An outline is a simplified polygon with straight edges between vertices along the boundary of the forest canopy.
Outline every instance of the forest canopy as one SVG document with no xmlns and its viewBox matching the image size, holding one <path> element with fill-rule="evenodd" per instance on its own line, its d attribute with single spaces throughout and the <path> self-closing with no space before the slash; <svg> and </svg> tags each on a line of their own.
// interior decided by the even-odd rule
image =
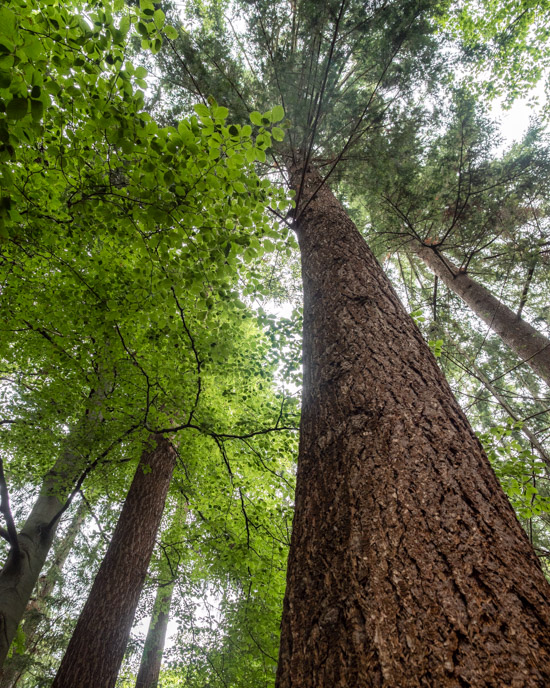
<svg viewBox="0 0 550 688">
<path fill-rule="evenodd" d="M 3 568 L 0 574 L 0 687 L 136 686 L 215 687 L 374 685 L 510 685 L 521 675 L 530 687 L 550 681 L 548 589 L 550 546 L 550 290 L 548 206 L 550 155 L 545 102 L 519 127 L 515 141 L 503 141 L 493 105 L 497 96 L 509 106 L 548 78 L 548 8 L 546 2 L 475 2 L 255 0 L 165 2 L 109 0 L 10 0 L 0 8 L 0 528 Z M 522 667 L 509 667 L 510 642 Z M 484 645 L 478 628 L 491 627 Z M 499 618 L 509 608 L 509 629 Z"/>
</svg>

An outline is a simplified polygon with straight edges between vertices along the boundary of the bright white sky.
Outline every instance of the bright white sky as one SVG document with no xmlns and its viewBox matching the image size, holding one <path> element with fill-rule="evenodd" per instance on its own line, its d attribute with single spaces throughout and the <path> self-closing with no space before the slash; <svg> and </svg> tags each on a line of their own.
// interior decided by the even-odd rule
<svg viewBox="0 0 550 688">
<path fill-rule="evenodd" d="M 502 109 L 502 100 L 496 101 L 492 109 L 492 114 L 494 118 L 499 120 L 501 124 L 501 132 L 505 140 L 499 152 L 508 147 L 513 143 L 519 141 L 525 133 L 528 127 L 530 118 L 539 114 L 546 97 L 545 95 L 544 80 L 542 80 L 537 87 L 532 91 L 532 95 L 537 96 L 540 104 L 534 108 L 528 104 L 529 98 L 518 99 L 509 110 Z"/>
</svg>

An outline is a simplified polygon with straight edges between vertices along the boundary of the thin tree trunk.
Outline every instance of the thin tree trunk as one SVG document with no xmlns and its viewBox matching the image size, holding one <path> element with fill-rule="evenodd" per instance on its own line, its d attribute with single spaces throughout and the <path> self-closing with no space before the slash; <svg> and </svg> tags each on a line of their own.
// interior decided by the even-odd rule
<svg viewBox="0 0 550 688">
<path fill-rule="evenodd" d="M 453 263 L 432 248 L 413 242 L 411 246 L 418 257 L 445 283 L 447 287 L 463 300 L 482 321 L 495 332 L 510 349 L 550 386 L 550 340 L 538 331 L 494 296 L 488 290 L 465 273 L 461 272 Z"/>
<path fill-rule="evenodd" d="M 307 171 L 300 206 L 310 203 L 295 223 L 301 251 L 304 292 L 304 383 L 295 513 L 284 606 L 277 688 L 410 688 L 423 686 L 435 688 L 518 686 L 550 686 L 550 589 L 537 559 L 474 434 L 413 320 L 408 316 L 372 253 L 340 204 L 325 185 L 310 202 L 320 178 L 314 171 Z M 297 188 L 302 174 L 292 171 L 293 187 Z"/>
<path fill-rule="evenodd" d="M 93 444 L 101 419 L 101 414 L 95 410 L 90 410 L 67 437 L 64 450 L 44 479 L 37 499 L 22 529 L 18 534 L 18 548 L 11 548 L 4 566 L 0 573 L 0 671 L 18 626 L 21 621 L 52 544 L 62 510 L 71 489 L 84 469 L 82 461 L 83 449 Z M 102 394 L 96 394 L 97 403 L 102 398 Z"/>
<path fill-rule="evenodd" d="M 92 586 L 91 590 L 51 688 L 112 688 L 115 684 L 130 632 L 135 612 L 153 549 L 176 459 L 176 454 L 169 440 L 159 435 L 155 439 L 156 447 L 145 451 L 138 466 L 107 552 Z"/>
<path fill-rule="evenodd" d="M 144 645 L 136 682 L 136 688 L 156 688 L 158 684 L 168 625 L 171 603 L 176 580 L 177 568 L 173 569 L 165 553 L 160 562 L 160 575 L 163 582 L 158 585 L 147 635 Z M 186 521 L 189 510 L 187 501 L 183 507 L 179 506 L 175 514 L 173 523 L 178 523 L 184 513 Z M 170 527 L 164 534 L 170 539 Z"/>
<path fill-rule="evenodd" d="M 157 688 L 164 649 L 169 618 L 170 607 L 175 584 L 173 580 L 167 584 L 159 585 L 155 599 L 150 623 L 144 646 L 136 683 L 136 688 Z"/>
<path fill-rule="evenodd" d="M 30 602 L 24 616 L 22 627 L 25 638 L 24 642 L 25 650 L 23 654 L 15 654 L 6 661 L 0 681 L 0 688 L 13 688 L 29 664 L 31 657 L 34 652 L 38 628 L 45 617 L 48 600 L 61 576 L 62 569 L 85 519 L 87 510 L 85 502 L 81 501 L 78 506 L 63 538 L 55 549 L 54 559 L 45 575 L 40 577 L 38 583 L 38 589 L 34 598 Z"/>
</svg>

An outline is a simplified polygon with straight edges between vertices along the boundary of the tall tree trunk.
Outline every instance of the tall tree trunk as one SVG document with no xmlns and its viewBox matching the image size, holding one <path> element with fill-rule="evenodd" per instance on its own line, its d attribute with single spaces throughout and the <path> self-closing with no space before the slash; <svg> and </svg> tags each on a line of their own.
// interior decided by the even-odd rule
<svg viewBox="0 0 550 688">
<path fill-rule="evenodd" d="M 51 688 L 110 688 L 114 686 L 127 643 L 140 593 L 143 586 L 176 460 L 176 453 L 168 439 L 157 434 L 155 438 L 156 447 L 145 451 L 138 466 L 107 552 L 92 586 L 91 590 Z"/>
<path fill-rule="evenodd" d="M 173 580 L 166 584 L 158 586 L 149 627 L 143 650 L 141 661 L 136 682 L 136 688 L 157 688 L 162 660 L 169 618 L 170 607 L 175 583 Z"/>
<path fill-rule="evenodd" d="M 366 243 L 326 185 L 310 200 L 320 176 L 308 170 L 302 191 L 296 230 L 301 250 L 304 291 L 304 385 L 295 513 L 284 606 L 277 688 L 424 687 L 550 686 L 550 590 L 535 555 L 476 438 L 413 320 L 408 316 Z M 291 172 L 294 188 L 300 184 L 300 170 Z"/>
<path fill-rule="evenodd" d="M 465 273 L 461 272 L 453 263 L 433 248 L 414 242 L 412 248 L 416 254 L 446 286 L 464 301 L 481 320 L 499 336 L 502 340 L 520 359 L 526 363 L 550 386 L 550 340 L 539 332 L 494 296 L 488 290 Z"/>
<path fill-rule="evenodd" d="M 81 501 L 76 510 L 64 536 L 55 549 L 55 556 L 45 575 L 40 577 L 38 583 L 38 588 L 34 597 L 30 602 L 24 616 L 22 627 L 25 638 L 24 643 L 25 649 L 23 654 L 15 654 L 6 661 L 0 680 L 0 688 L 13 688 L 29 664 L 35 648 L 38 628 L 45 617 L 48 600 L 61 576 L 62 569 L 85 519 L 87 508 L 85 502 Z"/>
<path fill-rule="evenodd" d="M 67 437 L 64 449 L 52 468 L 46 475 L 42 484 L 39 495 L 22 529 L 18 534 L 18 548 L 11 548 L 4 566 L 0 573 L 0 670 L 3 665 L 18 626 L 21 621 L 52 544 L 61 512 L 71 489 L 84 469 L 82 458 L 87 448 L 93 445 L 101 420 L 101 413 L 92 407 Z M 98 405 L 103 397 L 103 393 L 94 393 Z"/>
</svg>

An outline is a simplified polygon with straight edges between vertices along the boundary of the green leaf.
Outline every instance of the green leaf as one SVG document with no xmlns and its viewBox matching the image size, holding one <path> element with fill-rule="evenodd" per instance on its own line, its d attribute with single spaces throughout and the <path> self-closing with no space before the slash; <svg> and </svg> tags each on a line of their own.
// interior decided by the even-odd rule
<svg viewBox="0 0 550 688">
<path fill-rule="evenodd" d="M 9 40 L 6 36 L 0 37 L 0 53 L 7 54 L 15 53 L 15 46 L 13 42 Z"/>
<path fill-rule="evenodd" d="M 175 40 L 179 37 L 179 33 L 177 29 L 174 27 L 170 25 L 166 25 L 164 28 L 164 32 L 167 38 L 172 39 L 170 40 Z"/>
<path fill-rule="evenodd" d="M 257 111 L 254 111 L 250 113 L 250 119 L 252 123 L 258 126 L 262 126 L 262 117 L 261 113 Z"/>
<path fill-rule="evenodd" d="M 7 88 L 10 86 L 12 77 L 11 76 L 10 72 L 4 71 L 0 71 L 0 88 Z"/>
<path fill-rule="evenodd" d="M 215 119 L 224 120 L 226 119 L 229 113 L 229 112 L 228 108 L 220 106 L 217 107 L 213 109 L 213 115 Z"/>
<path fill-rule="evenodd" d="M 160 29 L 164 26 L 165 20 L 165 14 L 161 9 L 157 9 L 154 13 L 153 18 L 153 20 L 156 26 Z"/>
<path fill-rule="evenodd" d="M 194 109 L 197 114 L 201 117 L 208 117 L 210 116 L 210 112 L 209 108 L 205 105 L 200 103 L 194 105 Z"/>
<path fill-rule="evenodd" d="M 11 119 L 17 120 L 21 119 L 27 115 L 28 109 L 28 99 L 20 97 L 15 97 L 6 105 L 7 116 Z"/>
<path fill-rule="evenodd" d="M 0 10 L 0 25 L 2 29 L 2 33 L 7 36 L 14 37 L 18 34 L 16 28 L 18 22 L 16 14 L 6 7 L 2 7 Z"/>
<path fill-rule="evenodd" d="M 44 112 L 44 105 L 42 101 L 38 100 L 31 100 L 31 113 L 33 120 L 38 121 L 42 119 Z"/>
<path fill-rule="evenodd" d="M 272 120 L 273 122 L 277 122 L 283 120 L 285 115 L 285 112 L 283 107 L 279 105 L 276 105 L 272 110 Z M 279 140 L 283 140 L 281 139 L 276 139 Z"/>
<path fill-rule="evenodd" d="M 41 43 L 36 37 L 31 35 L 27 37 L 24 44 L 23 49 L 27 57 L 31 61 L 37 61 L 40 59 L 44 59 L 44 54 L 43 47 Z"/>
<path fill-rule="evenodd" d="M 138 66 L 135 70 L 135 74 L 136 78 L 142 79 L 148 75 L 148 72 L 146 68 L 142 66 Z"/>
<path fill-rule="evenodd" d="M 284 130 L 278 127 L 273 127 L 271 131 L 271 133 L 273 137 L 276 141 L 282 141 L 284 138 L 284 134 L 285 136 Z"/>
<path fill-rule="evenodd" d="M 128 15 L 122 17 L 120 22 L 119 29 L 124 36 L 129 32 L 130 26 L 130 19 Z"/>
</svg>

